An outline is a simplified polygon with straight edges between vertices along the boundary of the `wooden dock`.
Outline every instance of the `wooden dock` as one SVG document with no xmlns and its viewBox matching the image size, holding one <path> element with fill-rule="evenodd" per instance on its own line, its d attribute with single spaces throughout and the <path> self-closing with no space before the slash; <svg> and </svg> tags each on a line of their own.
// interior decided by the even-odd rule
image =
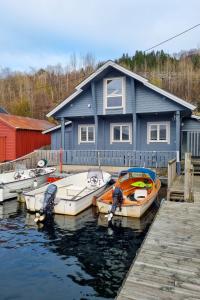
<svg viewBox="0 0 200 300">
<path fill-rule="evenodd" d="M 172 195 L 171 197 L 173 197 L 172 200 L 176 200 L 179 198 L 179 202 L 181 200 L 183 199 L 184 201 L 184 193 L 185 179 L 184 175 L 182 175 L 176 177 L 173 183 L 169 189 Z M 194 202 L 200 202 L 200 176 L 196 175 L 192 177 L 192 197 Z M 175 198 L 177 197 L 177 199 Z"/>
<path fill-rule="evenodd" d="M 140 299 L 138 300 L 173 299 L 179 300 L 188 299 L 200 299 L 200 207 L 199 203 L 185 203 L 165 201 L 161 207 L 142 247 L 133 263 L 121 289 L 116 299 L 121 300 Z"/>
</svg>

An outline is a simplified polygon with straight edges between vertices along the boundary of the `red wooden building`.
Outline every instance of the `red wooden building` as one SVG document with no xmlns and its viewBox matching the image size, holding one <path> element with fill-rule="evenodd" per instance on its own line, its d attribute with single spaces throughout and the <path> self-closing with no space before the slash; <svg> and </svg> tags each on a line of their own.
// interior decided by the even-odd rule
<svg viewBox="0 0 200 300">
<path fill-rule="evenodd" d="M 52 127 L 54 125 L 45 120 L 40 120 L 12 115 L 0 113 L 0 162 L 6 161 L 13 160 L 24 155 L 33 151 L 34 150 L 46 145 L 50 145 L 51 141 L 50 134 L 42 134 L 42 131 Z"/>
</svg>

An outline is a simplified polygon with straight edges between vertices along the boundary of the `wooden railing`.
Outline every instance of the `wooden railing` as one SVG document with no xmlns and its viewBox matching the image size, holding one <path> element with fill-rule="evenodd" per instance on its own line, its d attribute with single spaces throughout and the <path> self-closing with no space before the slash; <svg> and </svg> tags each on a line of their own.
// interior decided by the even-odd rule
<svg viewBox="0 0 200 300">
<path fill-rule="evenodd" d="M 36 151 L 35 151 L 26 155 L 15 160 L 3 163 L 0 164 L 0 173 L 6 173 L 4 172 L 14 171 L 18 169 L 29 168 L 35 168 L 37 164 L 37 155 Z"/>
<path fill-rule="evenodd" d="M 176 159 L 171 159 L 173 160 L 168 161 L 168 188 L 171 187 L 171 186 L 177 175 L 176 170 Z"/>
<path fill-rule="evenodd" d="M 176 157 L 176 151 L 158 151 L 160 152 L 152 151 L 137 151 L 115 150 L 65 150 L 61 152 L 57 150 L 52 150 L 48 151 L 42 150 L 38 150 L 37 153 L 38 160 L 42 158 L 47 159 L 49 165 L 58 165 L 61 159 L 64 164 L 80 165 L 119 166 L 123 166 L 128 167 L 132 166 L 149 167 L 156 167 L 154 168 L 163 167 L 167 167 L 168 161 Z"/>
<path fill-rule="evenodd" d="M 4 163 L 0 165 L 0 173 L 15 170 L 18 166 L 23 165 L 27 168 L 33 168 L 37 166 L 37 162 L 41 159 L 46 159 L 49 166 L 54 166 L 58 165 L 62 162 L 64 164 L 78 165 L 111 166 L 132 167 L 130 166 L 146 167 L 159 168 L 163 167 L 167 167 L 168 161 L 176 157 L 176 151 L 137 151 L 115 150 L 66 150 L 62 151 L 56 150 L 36 150 L 29 154 L 14 161 Z"/>
</svg>

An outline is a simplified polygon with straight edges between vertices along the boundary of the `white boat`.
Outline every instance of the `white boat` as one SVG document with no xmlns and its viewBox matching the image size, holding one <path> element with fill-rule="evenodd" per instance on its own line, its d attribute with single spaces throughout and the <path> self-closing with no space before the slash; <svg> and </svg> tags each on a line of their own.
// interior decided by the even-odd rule
<svg viewBox="0 0 200 300">
<path fill-rule="evenodd" d="M 73 175 L 70 176 L 53 183 L 58 187 L 54 201 L 54 214 L 77 215 L 91 205 L 92 205 L 92 200 L 94 196 L 98 195 L 103 192 L 111 178 L 111 175 L 98 169 L 99 170 L 91 170 Z M 25 199 L 27 208 L 30 211 L 35 212 L 39 211 L 44 208 L 44 199 L 45 193 L 49 185 L 48 185 L 35 190 L 24 194 Z"/>
<path fill-rule="evenodd" d="M 17 191 L 26 189 L 38 185 L 38 186 L 46 182 L 49 175 L 53 173 L 56 169 L 57 168 L 51 167 L 46 167 L 44 168 L 40 168 L 30 169 L 20 170 L 15 172 L 11 172 L 5 173 L 0 174 L 0 202 L 2 202 L 9 199 L 17 197 L 18 194 Z"/>
</svg>

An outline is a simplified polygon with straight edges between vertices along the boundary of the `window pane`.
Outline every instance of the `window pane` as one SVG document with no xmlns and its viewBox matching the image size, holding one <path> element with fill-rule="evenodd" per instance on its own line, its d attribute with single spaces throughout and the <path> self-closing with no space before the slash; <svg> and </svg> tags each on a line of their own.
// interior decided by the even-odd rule
<svg viewBox="0 0 200 300">
<path fill-rule="evenodd" d="M 107 100 L 107 107 L 121 107 L 122 105 L 122 96 L 117 96 L 115 97 L 108 97 Z"/>
<path fill-rule="evenodd" d="M 86 127 L 81 127 L 81 141 L 86 141 Z"/>
<path fill-rule="evenodd" d="M 157 140 L 157 125 L 151 125 L 150 130 L 150 140 Z"/>
<path fill-rule="evenodd" d="M 129 126 L 122 126 L 122 140 L 127 141 L 125 140 L 129 140 Z"/>
<path fill-rule="evenodd" d="M 167 136 L 166 129 L 166 125 L 160 125 L 160 140 L 166 140 Z"/>
<path fill-rule="evenodd" d="M 94 127 L 88 127 L 88 141 L 94 141 Z"/>
<path fill-rule="evenodd" d="M 117 78 L 115 79 L 107 80 L 107 95 L 109 96 L 122 95 L 122 80 L 121 78 Z"/>
<path fill-rule="evenodd" d="M 116 141 L 120 141 L 120 126 L 114 126 L 113 131 L 114 129 L 114 134 L 113 134 L 115 142 Z"/>
</svg>

